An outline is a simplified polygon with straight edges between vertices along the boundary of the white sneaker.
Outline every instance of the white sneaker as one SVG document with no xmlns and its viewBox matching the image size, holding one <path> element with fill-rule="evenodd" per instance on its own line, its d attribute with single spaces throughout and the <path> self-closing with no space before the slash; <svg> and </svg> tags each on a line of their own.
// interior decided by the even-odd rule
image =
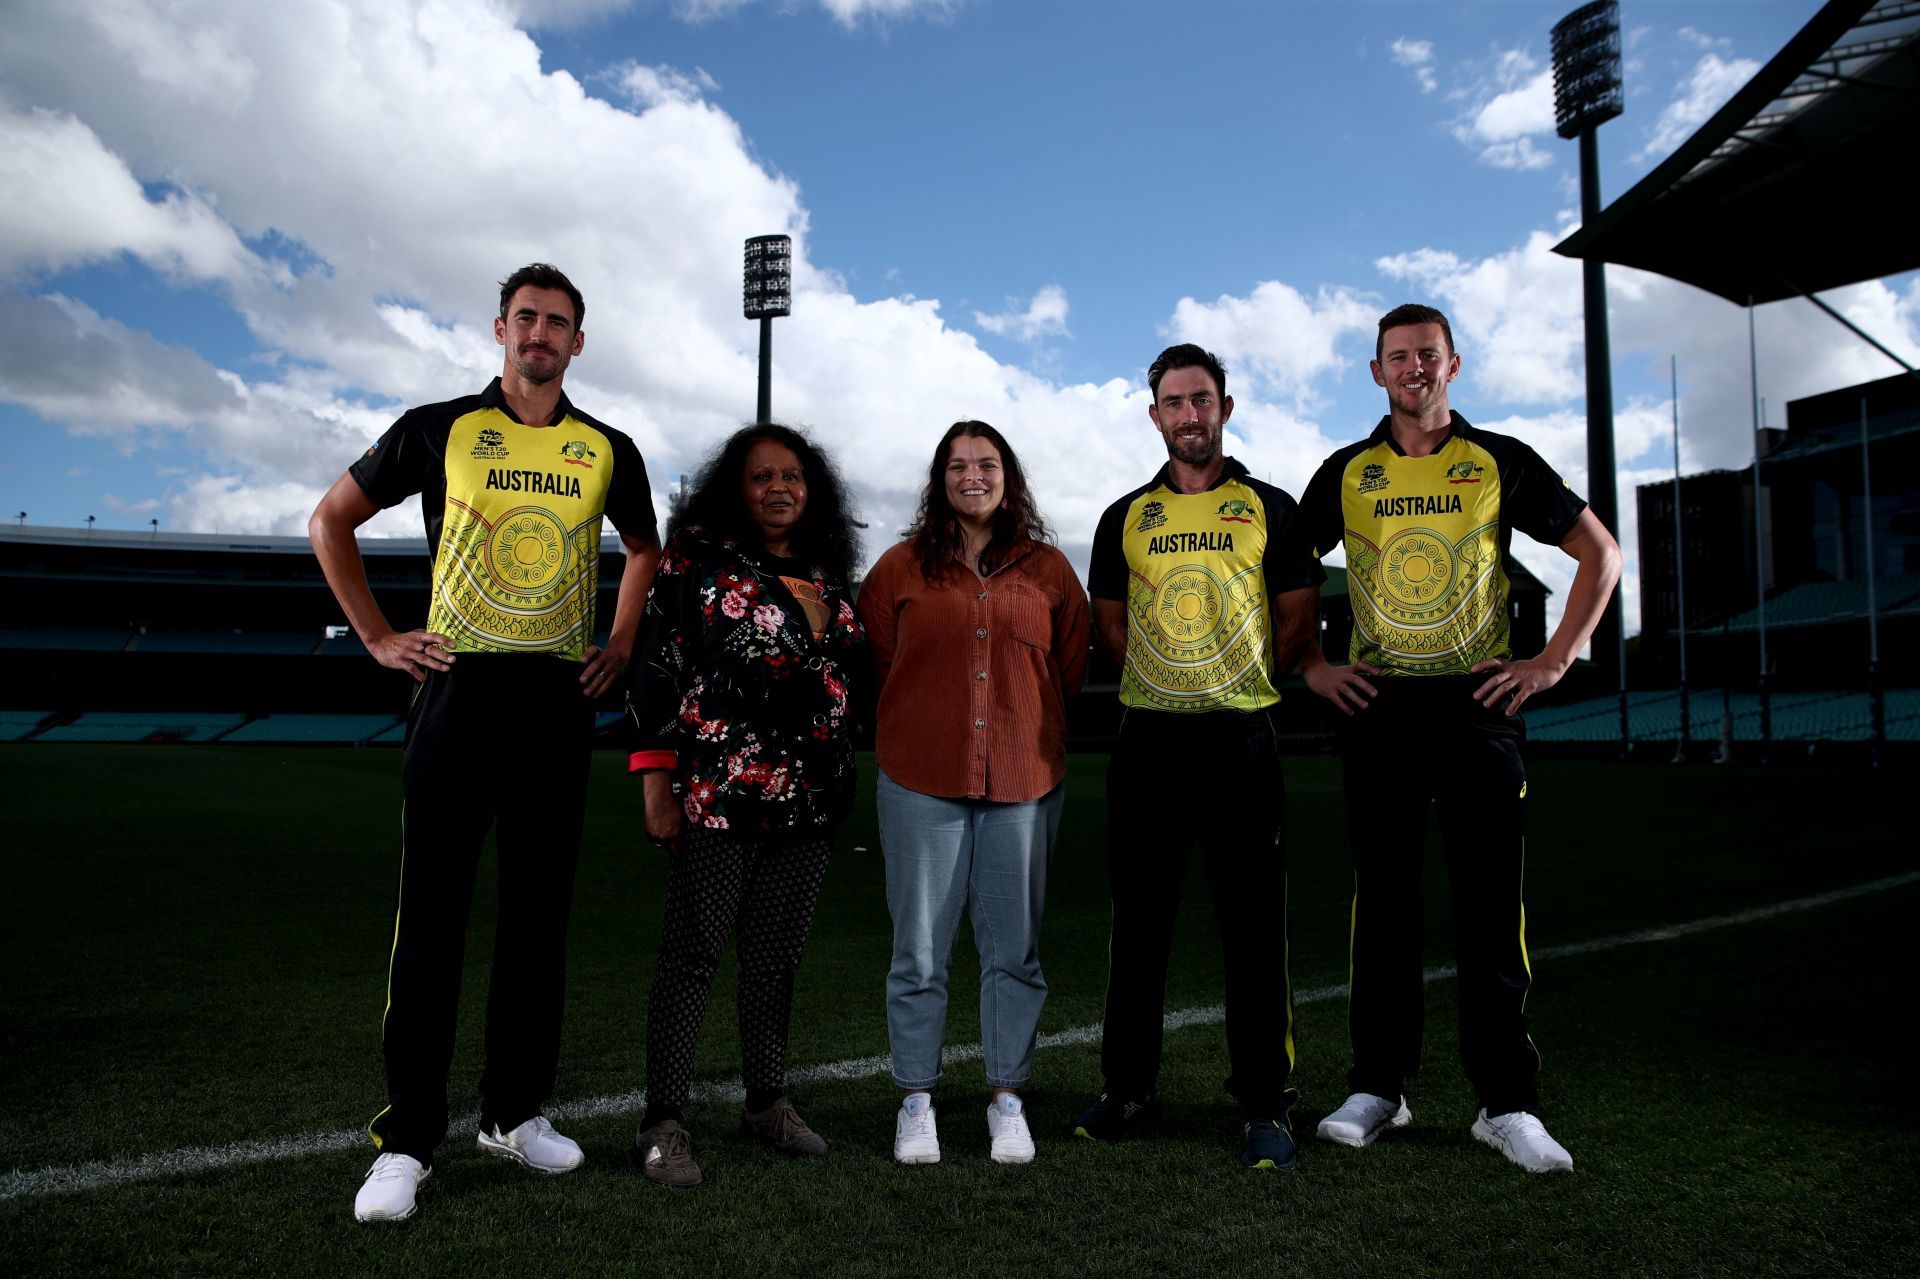
<svg viewBox="0 0 1920 1279">
<path fill-rule="evenodd" d="M 1350 1095 L 1338 1109 L 1325 1117 L 1317 1127 L 1317 1136 L 1324 1140 L 1353 1147 L 1363 1147 L 1370 1144 L 1387 1129 L 1406 1126 L 1412 1118 L 1403 1096 L 1396 1099 L 1359 1092 Z"/>
<path fill-rule="evenodd" d="M 354 1210 L 356 1221 L 364 1222 L 405 1220 L 416 1212 L 418 1190 L 431 1176 L 431 1171 L 411 1156 L 386 1152 L 375 1160 L 355 1198 Z"/>
<path fill-rule="evenodd" d="M 1504 1154 L 1508 1159 L 1530 1172 L 1572 1171 L 1573 1161 L 1569 1152 L 1549 1135 L 1541 1121 L 1528 1111 L 1516 1111 L 1490 1118 L 1483 1107 L 1471 1129 L 1476 1138 Z"/>
<path fill-rule="evenodd" d="M 936 1164 L 941 1160 L 935 1115 L 930 1096 L 924 1093 L 911 1093 L 905 1099 L 896 1116 L 896 1134 L 893 1151 L 895 1161 L 904 1164 Z"/>
<path fill-rule="evenodd" d="M 1015 1093 L 998 1093 L 987 1109 L 987 1125 L 991 1140 L 991 1159 L 998 1163 L 1029 1163 L 1035 1158 L 1036 1148 L 1024 1114 L 1023 1103 Z"/>
<path fill-rule="evenodd" d="M 554 1131 L 550 1122 L 543 1116 L 537 1115 L 503 1135 L 496 1126 L 490 1131 L 482 1130 L 478 1136 L 478 1146 L 484 1152 L 514 1161 L 534 1171 L 550 1174 L 565 1173 L 585 1163 L 585 1156 L 578 1144 Z"/>
</svg>

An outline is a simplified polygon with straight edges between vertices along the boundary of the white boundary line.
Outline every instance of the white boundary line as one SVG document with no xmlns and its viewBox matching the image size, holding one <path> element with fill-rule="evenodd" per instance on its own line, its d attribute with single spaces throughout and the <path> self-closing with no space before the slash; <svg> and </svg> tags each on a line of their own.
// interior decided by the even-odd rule
<svg viewBox="0 0 1920 1279">
<path fill-rule="evenodd" d="M 168 1151 L 126 1159 L 10 1172 L 0 1176 L 0 1202 L 45 1195 L 83 1192 L 174 1175 L 187 1175 L 365 1147 L 365 1130 L 355 1129 Z M 1534 959 L 1573 957 L 1627 947 L 1668 941 L 1709 931 L 1760 922 L 1920 882 L 1920 870 L 1797 899 L 1663 927 L 1530 951 Z M 546 1112 L 551 1118 L 577 1121 L 635 1114 L 644 1109 L 644 1092 L 633 1091 L 551 1105 Z M 789 1082 L 799 1084 L 844 1082 L 887 1074 L 891 1058 L 881 1055 L 832 1062 L 789 1070 Z M 1164 1017 L 1167 1031 L 1221 1022 L 1224 1014 L 1220 1005 L 1172 1011 Z M 1041 1049 L 1098 1043 L 1102 1027 L 1092 1024 L 1040 1036 Z M 740 1080 L 698 1082 L 693 1089 L 694 1102 L 735 1099 L 743 1095 Z M 1346 986 L 1341 983 L 1295 992 L 1295 1005 L 1323 1002 L 1345 996 Z M 974 1061 L 983 1056 L 980 1044 L 949 1046 L 943 1052 L 943 1066 Z M 1426 969 L 1424 980 L 1430 983 L 1455 976 L 1451 966 Z M 478 1114 L 454 1119 L 449 1130 L 477 1129 Z"/>
</svg>

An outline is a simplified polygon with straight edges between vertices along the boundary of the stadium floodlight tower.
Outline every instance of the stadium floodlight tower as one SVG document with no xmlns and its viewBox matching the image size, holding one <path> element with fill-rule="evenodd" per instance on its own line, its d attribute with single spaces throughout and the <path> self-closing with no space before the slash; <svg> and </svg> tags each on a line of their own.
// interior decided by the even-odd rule
<svg viewBox="0 0 1920 1279">
<path fill-rule="evenodd" d="M 1553 27 L 1551 34 L 1556 127 L 1559 137 L 1579 140 L 1583 224 L 1591 224 L 1601 212 L 1596 132 L 1599 125 L 1623 113 L 1619 17 L 1616 0 L 1596 0 L 1573 11 Z M 1597 518 L 1616 538 L 1620 535 L 1616 486 L 1612 396 L 1604 266 L 1596 257 L 1583 262 L 1588 431 L 1588 499 Z M 1624 754 L 1630 743 L 1626 687 L 1622 594 L 1618 585 L 1595 630 L 1592 643 L 1595 665 L 1617 677 L 1621 746 Z"/>
<path fill-rule="evenodd" d="M 760 321 L 758 392 L 756 424 L 771 423 L 771 377 L 772 319 L 791 315 L 791 237 L 783 234 L 754 236 L 745 241 L 743 288 L 743 309 L 745 318 Z"/>
</svg>

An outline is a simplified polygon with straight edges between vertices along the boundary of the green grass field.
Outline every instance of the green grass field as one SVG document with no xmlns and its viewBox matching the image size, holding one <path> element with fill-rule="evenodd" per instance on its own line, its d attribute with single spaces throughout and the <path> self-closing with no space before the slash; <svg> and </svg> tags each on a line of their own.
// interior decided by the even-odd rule
<svg viewBox="0 0 1920 1279">
<path fill-rule="evenodd" d="M 0 1035 L 0 1221 L 9 1274 L 743 1274 L 802 1268 L 838 1274 L 1492 1273 L 1890 1275 L 1920 1271 L 1920 1152 L 1900 1049 L 1916 1006 L 1916 883 L 1904 882 L 1794 910 L 1764 908 L 1912 873 L 1908 775 L 1533 761 L 1528 914 L 1537 981 L 1530 1008 L 1551 1129 L 1576 1155 L 1573 1176 L 1532 1179 L 1470 1139 L 1473 1100 L 1458 1070 L 1451 981 L 1430 984 L 1426 1065 L 1409 1096 L 1414 1126 L 1362 1152 L 1307 1141 L 1300 1176 L 1241 1171 L 1220 1026 L 1204 1022 L 1169 1033 L 1163 1121 L 1150 1139 L 1107 1148 L 1064 1135 L 1098 1084 L 1097 1042 L 1084 1034 L 1043 1049 L 1028 1101 L 1041 1156 L 1027 1168 L 989 1163 L 979 1062 L 954 1065 L 940 1096 L 944 1163 L 903 1169 L 890 1162 L 894 1094 L 884 1075 L 833 1067 L 886 1053 L 881 993 L 890 937 L 870 806 L 843 832 L 799 983 L 792 1049 L 796 1101 L 834 1146 L 825 1161 L 791 1164 L 732 1135 L 737 1110 L 730 974 L 717 986 L 699 1064 L 708 1087 L 687 1116 L 708 1183 L 679 1194 L 647 1184 L 627 1163 L 665 861 L 636 838 L 638 800 L 611 755 L 598 759 L 574 917 L 567 1033 L 555 1111 L 590 1156 L 580 1173 L 546 1180 L 480 1155 L 457 1127 L 413 1222 L 357 1227 L 349 1204 L 373 1151 L 347 1138 L 383 1104 L 378 1039 L 397 859 L 399 754 L 392 750 L 3 746 L 6 916 Z M 1345 1093 L 1344 973 L 1348 885 L 1336 764 L 1290 762 L 1292 969 L 1300 1004 L 1297 1130 L 1304 1135 Z M 1076 756 L 1042 950 L 1053 991 L 1042 1032 L 1060 1036 L 1099 1021 L 1107 928 L 1101 759 Z M 1218 952 L 1198 874 L 1189 878 L 1168 1008 L 1216 1005 Z M 492 911 L 487 864 L 477 899 L 452 1106 L 471 1115 Z M 1448 962 L 1446 911 L 1434 855 L 1429 961 Z M 978 1042 L 971 995 L 953 1005 L 949 1044 Z M 1743 911 L 1741 922 L 1555 952 Z M 955 990 L 971 990 L 975 959 L 964 937 L 955 960 Z M 1204 777 L 1178 798 L 1204 823 Z"/>
</svg>

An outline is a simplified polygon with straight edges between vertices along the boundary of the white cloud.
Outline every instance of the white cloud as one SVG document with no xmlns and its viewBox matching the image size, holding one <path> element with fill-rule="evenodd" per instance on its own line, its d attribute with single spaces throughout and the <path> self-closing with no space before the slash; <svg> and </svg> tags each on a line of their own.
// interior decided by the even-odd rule
<svg viewBox="0 0 1920 1279">
<path fill-rule="evenodd" d="M 1335 348 L 1353 333 L 1372 334 L 1381 307 L 1351 290 L 1323 288 L 1312 298 L 1277 280 L 1258 284 L 1246 297 L 1222 296 L 1209 303 L 1183 297 L 1176 305 L 1167 334 L 1172 340 L 1194 342 L 1218 354 L 1233 372 L 1245 372 L 1258 392 L 1290 398 L 1301 408 L 1314 402 L 1315 383 L 1329 375 L 1337 377 L 1354 361 Z"/>
<path fill-rule="evenodd" d="M 673 11 L 681 20 L 696 25 L 719 18 L 728 16 L 752 4 L 755 0 L 674 0 Z"/>
<path fill-rule="evenodd" d="M 1712 50 L 1722 52 L 1730 52 L 1733 46 L 1731 38 L 1710 36 L 1690 26 L 1682 26 L 1677 33 L 1683 41 L 1702 50 Z"/>
<path fill-rule="evenodd" d="M 1542 70 L 1517 87 L 1494 96 L 1475 112 L 1470 128 L 1473 138 L 1489 142 L 1505 142 L 1552 131 L 1555 125 L 1551 70 Z"/>
<path fill-rule="evenodd" d="M 1537 230 L 1520 247 L 1473 262 L 1444 251 L 1422 249 L 1381 259 L 1374 265 L 1387 277 L 1409 283 L 1425 296 L 1439 299 L 1454 324 L 1456 342 L 1480 389 L 1503 402 L 1528 405 L 1561 403 L 1581 393 L 1582 312 L 1580 263 L 1551 253 L 1559 236 Z"/>
<path fill-rule="evenodd" d="M 264 357 L 242 370 L 219 370 L 196 353 L 28 289 L 11 302 L 48 317 L 33 341 L 0 350 L 0 395 L 113 449 L 145 450 L 182 473 L 169 479 L 170 527 L 299 530 L 314 499 L 404 406 L 472 392 L 500 367 L 489 325 L 500 275 L 529 259 L 560 262 L 587 294 L 586 348 L 568 376 L 574 400 L 636 437 L 661 492 L 753 411 L 757 330 L 739 316 L 739 245 L 749 235 L 782 230 L 794 236 L 795 317 L 778 324 L 774 408 L 850 458 L 876 555 L 906 520 L 933 441 L 956 416 L 982 416 L 1011 433 L 1068 545 L 1082 556 L 1101 506 L 1150 472 L 1155 445 L 1142 392 L 1120 384 L 1062 387 L 997 362 L 942 318 L 938 303 L 895 297 L 862 303 L 808 257 L 807 216 L 794 185 L 754 160 L 735 120 L 691 91 L 706 83 L 657 73 L 633 110 L 592 97 L 568 74 L 542 72 L 539 48 L 497 7 L 444 0 L 351 0 L 271 8 L 239 0 L 182 0 L 149 10 L 182 32 L 216 27 L 257 71 L 238 103 L 246 128 L 232 126 L 229 107 L 128 74 L 133 53 L 96 40 L 75 7 L 37 6 L 14 17 L 0 67 L 21 130 L 45 129 L 138 196 L 132 173 L 169 175 L 192 217 L 134 200 L 129 215 L 88 230 L 92 188 L 62 176 L 68 226 L 47 225 L 58 251 L 21 256 L 17 271 L 153 245 L 219 279 Z M 1036 295 L 1008 330 L 1065 334 L 1066 294 L 1056 288 Z M 233 246 L 270 234 L 301 267 L 298 274 L 232 258 Z M 568 184 L 564 209 L 527 181 L 531 160 L 543 172 L 596 178 Z M 384 517 L 375 530 L 416 532 L 417 517 Z"/>
<path fill-rule="evenodd" d="M 1491 167 L 1524 170 L 1536 169 L 1550 166 L 1555 162 L 1552 154 L 1535 146 L 1531 138 L 1522 137 L 1513 141 L 1492 144 L 1482 149 L 1478 157 Z"/>
<path fill-rule="evenodd" d="M 1056 284 L 1048 284 L 1038 291 L 1023 310 L 1019 309 L 1017 301 L 1010 300 L 1007 310 L 996 314 L 974 312 L 975 323 L 985 331 L 1001 336 L 1009 336 L 1029 345 L 1049 338 L 1071 336 L 1068 326 L 1069 304 L 1064 288 Z"/>
<path fill-rule="evenodd" d="M 0 294 L 17 327 L 6 343 L 0 343 L 0 394 L 83 435 L 110 435 L 154 428 L 182 429 L 234 407 L 234 391 L 207 362 L 191 350 L 165 345 L 62 295 L 40 298 Z"/>
<path fill-rule="evenodd" d="M 635 104 L 643 109 L 668 103 L 693 104 L 720 87 L 704 69 L 698 69 L 690 76 L 666 65 L 649 66 L 629 64 L 615 74 L 616 81 Z"/>
<path fill-rule="evenodd" d="M 1708 52 L 1701 57 L 1685 80 L 1676 88 L 1677 95 L 1662 112 L 1645 144 L 1633 157 L 1634 161 L 1644 162 L 1664 158 L 1682 143 L 1756 74 L 1762 65 L 1755 60 L 1742 58 L 1724 59 L 1716 52 Z"/>
<path fill-rule="evenodd" d="M 169 530 L 183 532 L 302 536 L 306 534 L 306 515 L 325 492 L 325 485 L 305 485 L 287 481 L 263 481 L 258 478 L 228 474 L 198 476 L 175 495 L 170 504 Z M 410 526 L 390 528 L 390 535 L 421 536 L 417 514 Z"/>
<path fill-rule="evenodd" d="M 114 52 L 136 77 L 161 90 L 184 97 L 206 108 L 235 117 L 238 103 L 251 90 L 257 76 L 257 67 L 240 47 L 233 27 L 216 19 L 178 23 L 141 0 L 91 0 L 77 7 L 95 36 Z"/>
<path fill-rule="evenodd" d="M 1389 55 L 1393 62 L 1412 71 L 1422 93 L 1433 93 L 1438 86 L 1433 63 L 1433 46 L 1431 41 L 1396 38 L 1390 46 Z"/>
<path fill-rule="evenodd" d="M 1491 167 L 1520 170 L 1540 169 L 1555 164 L 1555 156 L 1535 143 L 1534 138 L 1553 133 L 1555 125 L 1551 68 L 1544 68 L 1524 47 L 1498 51 L 1488 62 L 1463 66 L 1465 86 L 1448 96 L 1464 104 L 1462 111 L 1452 122 L 1449 129 L 1461 143 L 1473 149 L 1481 163 Z"/>
<path fill-rule="evenodd" d="M 126 162 L 110 152 L 87 125 L 69 113 L 43 109 L 17 110 L 0 101 L 0 207 L 6 210 L 6 234 L 0 237 L 0 278 L 88 263 L 128 253 L 167 276 L 236 280 L 257 270 L 259 263 L 203 197 L 176 189 L 157 201 L 148 199 Z"/>
<path fill-rule="evenodd" d="M 964 0 L 821 0 L 822 6 L 842 24 L 851 27 L 866 19 L 880 20 L 924 16 L 937 19 L 949 17 L 962 7 Z"/>
<path fill-rule="evenodd" d="M 581 27 L 626 11 L 631 8 L 632 0 L 505 0 L 522 25 L 532 29 L 548 28 L 565 29 Z"/>
<path fill-rule="evenodd" d="M 236 374 L 216 368 L 190 349 L 166 344 L 63 296 L 32 298 L 0 293 L 0 301 L 22 324 L 14 339 L 0 346 L 0 396 L 66 426 L 79 457 L 103 448 L 119 451 L 186 448 L 260 484 L 265 492 L 321 492 L 393 415 L 360 402 L 329 397 L 309 373 L 291 373 L 279 382 L 249 384 Z M 194 514 L 185 509 L 192 497 L 175 495 L 169 527 L 217 529 L 227 512 L 224 506 Z M 288 509 L 282 522 L 291 528 L 300 512 Z"/>
<path fill-rule="evenodd" d="M 963 5 L 966 0 L 819 0 L 820 6 L 844 27 L 852 29 L 865 20 L 883 22 L 888 19 L 924 16 L 936 20 L 951 18 Z M 699 24 L 730 16 L 755 4 L 758 0 L 672 0 L 672 10 L 678 18 L 691 24 Z M 628 0 L 567 0 L 582 7 L 618 6 L 624 7 Z M 783 7 L 792 7 L 796 0 L 783 0 Z"/>
<path fill-rule="evenodd" d="M 124 500 L 111 492 L 100 495 L 99 504 L 103 507 L 123 516 L 136 517 L 150 517 L 152 513 L 161 510 L 165 504 L 158 498 L 150 498 L 134 501 Z"/>
</svg>

